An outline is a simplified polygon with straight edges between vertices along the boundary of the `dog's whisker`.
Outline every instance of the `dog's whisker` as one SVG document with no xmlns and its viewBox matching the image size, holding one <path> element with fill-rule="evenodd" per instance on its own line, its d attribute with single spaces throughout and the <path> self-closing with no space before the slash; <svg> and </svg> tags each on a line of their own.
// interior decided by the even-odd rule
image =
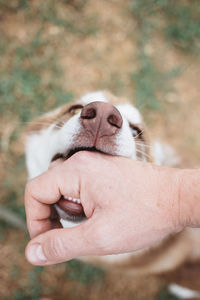
<svg viewBox="0 0 200 300">
<path fill-rule="evenodd" d="M 53 124 L 55 128 L 61 129 L 62 128 L 64 124 L 63 125 L 57 124 Z"/>
<path fill-rule="evenodd" d="M 143 143 L 141 143 L 135 142 L 136 145 L 139 146 L 147 148 L 153 149 L 153 146 Z"/>
<path fill-rule="evenodd" d="M 140 131 L 135 137 L 134 135 L 135 140 L 137 138 L 144 133 L 144 130 Z"/>
<path fill-rule="evenodd" d="M 143 157 L 151 160 L 151 156 L 143 151 L 142 151 L 138 149 L 136 149 L 136 155 L 138 153 L 143 155 Z"/>
<path fill-rule="evenodd" d="M 65 122 L 57 120 L 57 123 L 54 123 L 54 126 L 57 128 L 62 128 L 65 124 Z"/>
<path fill-rule="evenodd" d="M 144 144 L 148 146 L 152 146 L 152 145 L 145 142 L 141 142 L 135 141 L 136 144 L 142 144 L 143 145 Z"/>
</svg>

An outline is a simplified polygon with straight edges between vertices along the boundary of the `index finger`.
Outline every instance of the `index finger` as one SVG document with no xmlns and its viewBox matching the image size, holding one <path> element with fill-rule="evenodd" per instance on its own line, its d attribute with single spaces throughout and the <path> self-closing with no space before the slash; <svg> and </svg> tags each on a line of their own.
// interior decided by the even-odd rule
<svg viewBox="0 0 200 300">
<path fill-rule="evenodd" d="M 66 163 L 65 163 L 47 171 L 39 176 L 32 179 L 27 183 L 25 190 L 25 207 L 27 220 L 27 224 L 31 239 L 39 234 L 51 229 L 55 227 L 52 220 L 50 219 L 51 213 L 51 205 L 55 203 L 59 200 L 62 195 L 70 196 L 79 198 L 79 185 L 78 174 L 75 175 L 75 171 L 70 173 L 70 165 L 67 169 Z"/>
</svg>

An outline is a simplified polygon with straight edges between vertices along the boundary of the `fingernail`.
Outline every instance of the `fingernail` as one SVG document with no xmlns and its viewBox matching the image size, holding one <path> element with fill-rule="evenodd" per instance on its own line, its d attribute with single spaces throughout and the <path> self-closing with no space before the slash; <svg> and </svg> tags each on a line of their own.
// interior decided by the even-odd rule
<svg viewBox="0 0 200 300">
<path fill-rule="evenodd" d="M 30 246 L 27 253 L 27 257 L 30 262 L 34 264 L 37 263 L 43 263 L 47 261 L 47 259 L 44 254 L 42 247 L 40 244 L 34 244 Z"/>
</svg>

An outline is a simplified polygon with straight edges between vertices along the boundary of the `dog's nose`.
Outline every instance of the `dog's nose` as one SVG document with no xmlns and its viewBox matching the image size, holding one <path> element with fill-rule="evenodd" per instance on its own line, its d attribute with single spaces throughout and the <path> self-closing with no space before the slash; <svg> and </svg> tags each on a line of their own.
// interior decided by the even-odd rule
<svg viewBox="0 0 200 300">
<path fill-rule="evenodd" d="M 103 136 L 110 136 L 115 134 L 122 126 L 123 121 L 120 112 L 114 106 L 109 103 L 106 103 L 97 101 L 95 102 L 90 103 L 83 108 L 81 114 L 81 122 L 83 127 L 87 130 L 91 132 L 94 137 L 99 138 Z"/>
</svg>

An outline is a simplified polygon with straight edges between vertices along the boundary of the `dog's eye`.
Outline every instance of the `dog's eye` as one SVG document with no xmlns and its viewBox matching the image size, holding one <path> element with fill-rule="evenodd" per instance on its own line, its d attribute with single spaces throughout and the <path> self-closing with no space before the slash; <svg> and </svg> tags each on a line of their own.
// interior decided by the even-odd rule
<svg viewBox="0 0 200 300">
<path fill-rule="evenodd" d="M 82 105 L 78 104 L 76 105 L 74 105 L 69 108 L 68 112 L 73 115 L 78 114 L 76 113 L 80 112 L 80 110 L 84 107 Z"/>
<path fill-rule="evenodd" d="M 129 126 L 131 130 L 133 137 L 137 137 L 140 138 L 142 134 L 142 130 L 138 127 L 137 126 L 130 123 Z"/>
</svg>

